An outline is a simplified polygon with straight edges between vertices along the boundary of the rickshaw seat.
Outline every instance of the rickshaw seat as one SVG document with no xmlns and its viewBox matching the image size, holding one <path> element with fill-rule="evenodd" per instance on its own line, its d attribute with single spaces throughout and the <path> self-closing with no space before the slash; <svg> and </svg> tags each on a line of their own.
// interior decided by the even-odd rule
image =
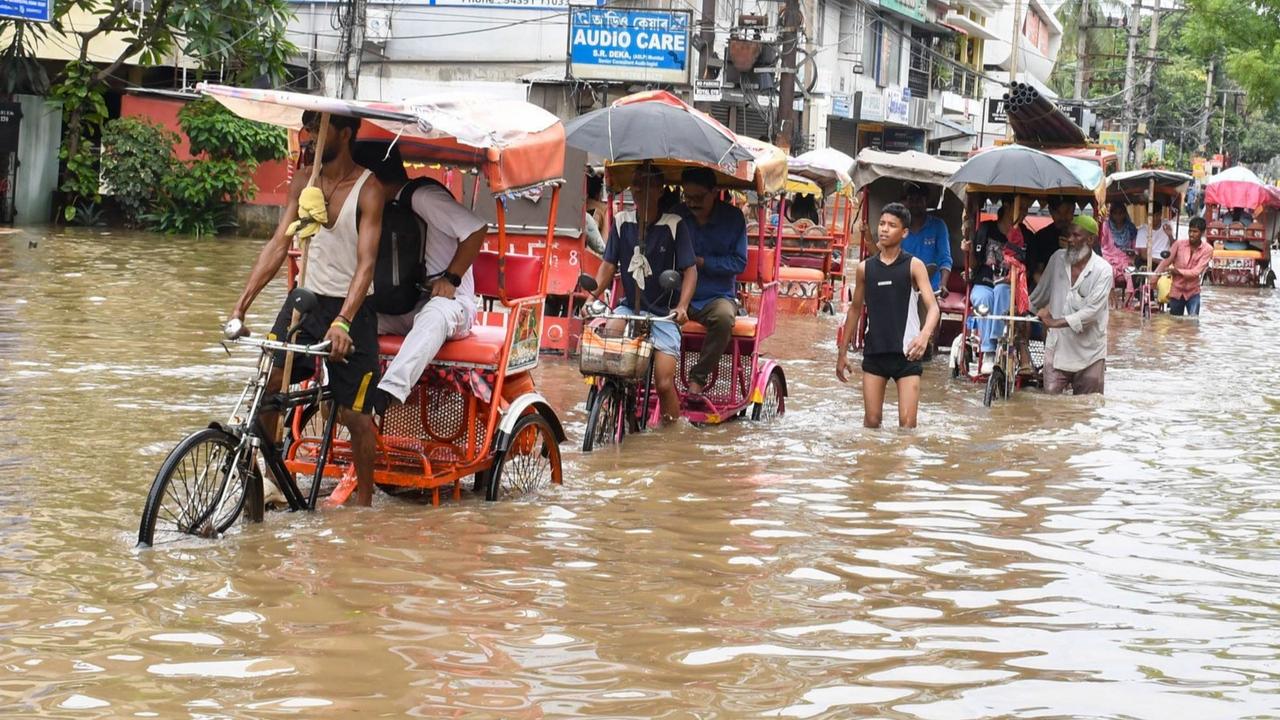
<svg viewBox="0 0 1280 720">
<path fill-rule="evenodd" d="M 731 333 L 733 337 L 751 338 L 757 335 L 758 318 L 751 316 L 737 316 Z M 706 327 L 698 322 L 690 320 L 681 327 L 682 334 L 687 335 L 706 334 Z"/>
<path fill-rule="evenodd" d="M 490 367 L 498 367 L 506 342 L 507 332 L 505 327 L 475 324 L 469 334 L 463 338 L 445 341 L 435 359 L 438 362 L 455 362 Z M 385 356 L 395 356 L 400 350 L 405 337 L 400 335 L 380 335 L 378 339 L 379 343 L 379 354 Z"/>
<path fill-rule="evenodd" d="M 1213 258 L 1224 259 L 1249 259 L 1260 260 L 1263 256 L 1262 252 L 1255 250 L 1237 250 L 1215 249 L 1213 253 Z"/>
<path fill-rule="evenodd" d="M 826 251 L 823 249 L 823 255 L 808 254 L 806 255 L 784 255 L 784 263 L 783 267 L 784 271 L 788 268 L 806 268 L 818 270 L 822 270 L 826 261 Z"/>
<path fill-rule="evenodd" d="M 508 299 L 517 299 L 542 295 L 541 280 L 543 263 L 541 256 L 507 253 L 506 257 L 505 278 L 506 294 Z M 477 256 L 473 265 L 473 275 L 476 292 L 482 297 L 495 298 L 499 296 L 498 277 L 498 253 L 491 251 L 482 251 Z"/>
<path fill-rule="evenodd" d="M 766 284 L 776 279 L 774 272 L 774 255 L 776 251 L 774 248 L 766 248 L 763 252 L 764 266 L 763 276 L 759 271 L 759 265 L 760 249 L 756 246 L 749 246 L 747 253 L 747 264 L 743 272 L 739 274 L 738 281 L 744 283 L 755 283 Z"/>
<path fill-rule="evenodd" d="M 825 281 L 826 277 L 822 270 L 808 267 L 799 267 L 788 265 L 783 265 L 778 273 L 782 281 L 799 282 L 811 282 L 820 283 Z"/>
<path fill-rule="evenodd" d="M 951 291 L 945 298 L 938 298 L 939 309 L 941 313 L 959 315 L 963 315 L 965 308 L 965 298 L 963 292 L 959 292 Z"/>
</svg>

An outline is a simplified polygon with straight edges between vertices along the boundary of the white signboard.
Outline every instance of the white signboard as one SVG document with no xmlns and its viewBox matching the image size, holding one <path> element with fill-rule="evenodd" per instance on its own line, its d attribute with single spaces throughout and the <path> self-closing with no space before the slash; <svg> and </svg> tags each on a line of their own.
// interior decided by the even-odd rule
<svg viewBox="0 0 1280 720">
<path fill-rule="evenodd" d="M 867 121 L 878 122 L 884 120 L 883 97 L 881 94 L 872 92 L 864 92 L 862 100 L 861 112 L 860 117 L 855 119 Z"/>
<path fill-rule="evenodd" d="M 884 121 L 905 125 L 909 123 L 910 90 L 897 85 L 890 85 L 884 91 Z"/>
<path fill-rule="evenodd" d="M 723 88 L 720 79 L 715 79 L 711 80 L 695 80 L 693 98 L 695 102 L 720 102 L 723 98 Z"/>
</svg>

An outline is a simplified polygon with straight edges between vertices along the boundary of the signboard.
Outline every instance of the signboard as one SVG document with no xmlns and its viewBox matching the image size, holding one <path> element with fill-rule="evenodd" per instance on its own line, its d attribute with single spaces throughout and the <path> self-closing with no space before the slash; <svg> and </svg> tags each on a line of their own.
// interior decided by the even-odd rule
<svg viewBox="0 0 1280 720">
<path fill-rule="evenodd" d="M 570 14 L 569 33 L 569 73 L 576 79 L 611 80 L 654 83 L 687 84 L 689 75 L 691 11 L 639 10 L 575 6 Z"/>
<path fill-rule="evenodd" d="M 1098 138 L 1099 143 L 1112 149 L 1117 154 L 1119 163 L 1119 169 L 1122 171 L 1126 169 L 1128 152 L 1128 133 L 1117 131 L 1104 131 L 1099 133 Z"/>
<path fill-rule="evenodd" d="M 925 134 L 923 130 L 913 128 L 885 127 L 883 131 L 882 150 L 889 152 L 904 152 L 909 150 L 924 151 L 925 147 Z"/>
<path fill-rule="evenodd" d="M 856 119 L 872 121 L 882 121 L 884 118 L 883 101 L 883 97 L 880 93 L 868 92 L 864 92 L 863 97 L 861 111 L 861 117 Z"/>
<path fill-rule="evenodd" d="M 890 85 L 884 91 L 884 121 L 905 125 L 909 123 L 910 89 L 895 85 Z"/>
<path fill-rule="evenodd" d="M 833 94 L 832 99 L 832 115 L 838 117 L 852 119 L 852 105 L 850 96 L 846 94 Z"/>
<path fill-rule="evenodd" d="M 987 123 L 1004 124 L 1007 122 L 1007 116 L 1004 99 L 1000 98 L 987 98 Z"/>
<path fill-rule="evenodd" d="M 0 18 L 11 18 L 25 21 L 48 22 L 52 20 L 54 0 L 0 0 Z"/>
<path fill-rule="evenodd" d="M 924 13 L 924 4 L 923 0 L 880 0 L 879 5 L 884 8 L 908 17 L 922 23 L 926 20 Z"/>
<path fill-rule="evenodd" d="M 1199 156 L 1193 156 L 1192 161 L 1192 175 L 1195 180 L 1203 182 L 1207 176 L 1207 162 L 1206 158 Z"/>
<path fill-rule="evenodd" d="M 22 116 L 20 103 L 4 102 L 0 104 L 0 152 L 18 152 L 20 120 Z"/>
<path fill-rule="evenodd" d="M 717 102 L 723 100 L 723 88 L 720 79 L 714 79 L 710 80 L 695 80 L 693 96 L 694 102 Z"/>
<path fill-rule="evenodd" d="M 551 10 L 567 12 L 571 5 L 569 0 L 419 0 L 420 4 L 430 7 L 444 7 L 455 8 L 459 7 L 510 10 Z M 573 6 L 604 6 L 604 0 L 574 0 Z M 312 0 L 292 0 L 301 4 Z"/>
</svg>

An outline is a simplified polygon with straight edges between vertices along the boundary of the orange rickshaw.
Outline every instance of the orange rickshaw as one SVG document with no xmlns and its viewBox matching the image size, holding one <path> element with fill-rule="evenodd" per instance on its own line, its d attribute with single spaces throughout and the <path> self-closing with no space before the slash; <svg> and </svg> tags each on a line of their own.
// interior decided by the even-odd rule
<svg viewBox="0 0 1280 720">
<path fill-rule="evenodd" d="M 529 103 L 458 94 L 440 95 L 395 104 L 338 100 L 294 93 L 201 84 L 199 89 L 244 118 L 298 130 L 304 110 L 363 118 L 360 138 L 396 142 L 405 160 L 478 170 L 495 202 L 496 223 L 490 229 L 490 249 L 481 253 L 473 267 L 476 292 L 487 304 L 468 336 L 445 343 L 404 404 L 390 407 L 378 418 L 374 480 L 381 489 L 423 493 L 438 505 L 442 490 L 460 500 L 463 480 L 469 477 L 489 501 L 562 482 L 560 444 L 566 437 L 553 407 L 536 391 L 531 371 L 537 365 L 554 221 L 549 221 L 540 255 L 513 253 L 507 238 L 505 202 L 546 192 L 549 216 L 555 218 L 564 160 L 564 128 L 554 116 Z M 300 345 L 289 332 L 285 338 L 238 337 L 224 342 L 258 351 L 257 369 L 228 417 L 184 438 L 166 458 L 151 486 L 139 528 L 139 545 L 148 546 L 192 537 L 221 537 L 242 516 L 261 522 L 264 512 L 264 472 L 270 475 L 290 511 L 316 509 L 322 481 L 353 478 L 352 451 L 324 382 L 265 392 L 274 351 L 288 352 L 296 362 L 323 362 L 328 344 Z M 299 315 L 313 307 L 315 295 L 295 288 L 286 300 Z M 381 335 L 378 351 L 384 364 L 399 350 L 402 337 Z M 264 427 L 258 412 L 265 409 L 281 411 L 287 431 Z"/>
</svg>

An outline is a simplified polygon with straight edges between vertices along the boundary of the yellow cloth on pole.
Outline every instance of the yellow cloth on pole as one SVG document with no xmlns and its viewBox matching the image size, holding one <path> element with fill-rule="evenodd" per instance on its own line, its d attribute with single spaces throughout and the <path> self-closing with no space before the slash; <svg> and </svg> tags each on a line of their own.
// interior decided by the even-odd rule
<svg viewBox="0 0 1280 720">
<path fill-rule="evenodd" d="M 324 194 L 318 186 L 308 186 L 299 194 L 298 217 L 289 227 L 287 233 L 291 236 L 295 235 L 302 239 L 311 238 L 324 225 L 329 222 Z"/>
</svg>

